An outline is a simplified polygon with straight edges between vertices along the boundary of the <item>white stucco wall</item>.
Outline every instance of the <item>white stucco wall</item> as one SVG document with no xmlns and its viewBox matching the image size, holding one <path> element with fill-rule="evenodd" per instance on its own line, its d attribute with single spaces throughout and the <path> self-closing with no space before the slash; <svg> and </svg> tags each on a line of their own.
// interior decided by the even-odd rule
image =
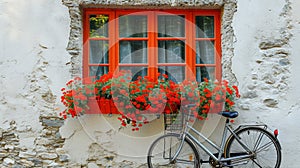
<svg viewBox="0 0 300 168">
<path fill-rule="evenodd" d="M 283 155 L 282 168 L 297 168 L 300 163 L 297 159 L 300 155 L 300 132 L 297 123 L 300 119 L 298 113 L 300 106 L 300 80 L 299 73 L 300 51 L 298 46 L 300 42 L 300 2 L 296 0 L 279 0 L 272 4 L 269 0 L 237 0 L 237 8 L 232 25 L 235 33 L 234 52 L 232 67 L 232 71 L 236 76 L 242 95 L 238 108 L 240 112 L 240 116 L 236 123 L 267 123 L 272 129 L 278 128 L 280 132 L 279 139 L 282 144 L 282 151 Z M 57 116 L 63 107 L 60 103 L 60 90 L 71 77 L 70 71 L 70 55 L 66 51 L 70 29 L 69 10 L 58 0 L 29 0 L 25 1 L 13 0 L 0 0 L 0 124 L 0 128 L 5 130 L 10 128 L 14 120 L 16 124 L 16 132 L 19 136 L 20 141 L 19 147 L 31 151 L 48 150 L 44 149 L 37 149 L 36 140 L 42 135 L 44 130 L 40 122 L 40 115 Z M 161 133 L 162 126 L 160 121 L 145 126 L 142 132 L 134 133 L 129 130 L 118 130 L 116 118 L 89 115 L 83 117 L 79 120 L 68 119 L 60 129 L 60 135 L 65 138 L 63 149 L 69 154 L 71 163 L 86 164 L 88 158 L 98 157 L 102 158 L 114 156 L 114 162 L 128 163 L 124 160 L 144 162 L 147 149 L 152 140 Z M 286 42 L 286 44 L 268 47 L 262 47 L 262 43 L 271 41 L 275 43 Z M 283 57 L 288 59 L 290 63 L 283 66 L 278 63 Z M 266 105 L 265 99 L 273 99 L 277 101 L 274 105 Z M 217 128 L 212 136 L 217 142 L 219 137 L 215 134 L 221 131 Z M 104 159 L 96 163 L 108 162 Z M 137 166 L 133 163 L 127 162 L 133 167 Z M 282 50 L 287 56 L 280 55 Z M 205 130 L 208 135 L 212 130 Z M 290 11 L 287 6 L 291 7 Z"/>
<path fill-rule="evenodd" d="M 300 15 L 299 10 L 300 5 L 298 1 L 288 1 L 282 0 L 275 3 L 271 3 L 267 0 L 261 1 L 238 1 L 238 9 L 235 16 L 234 22 L 234 26 L 236 36 L 235 51 L 233 70 L 237 77 L 241 91 L 244 95 L 248 92 L 256 92 L 257 95 L 252 98 L 245 98 L 241 101 L 240 114 L 239 123 L 246 122 L 255 123 L 259 123 L 263 122 L 268 124 L 273 129 L 278 128 L 280 132 L 279 139 L 282 145 L 282 155 L 283 153 L 282 167 L 297 168 L 300 162 L 293 158 L 300 156 L 300 152 L 299 143 L 300 139 L 299 135 L 300 131 L 297 125 L 300 118 L 298 113 L 300 100 L 299 93 L 299 51 L 298 46 L 299 42 L 299 19 Z M 292 36 L 287 44 L 282 46 L 276 46 L 269 49 L 261 49 L 259 46 L 262 41 L 284 41 L 289 32 Z M 288 65 L 283 67 L 277 66 L 280 60 L 281 50 L 290 54 L 286 58 L 290 60 L 290 66 Z M 275 107 L 266 107 L 262 101 L 267 98 L 277 99 L 278 103 Z M 285 69 L 281 71 L 284 75 L 279 75 L 275 72 L 278 67 Z M 271 78 L 277 82 L 265 82 L 266 76 Z M 279 81 L 285 81 L 284 88 L 281 88 Z M 288 2 L 292 10 L 286 11 Z M 267 59 L 264 54 L 271 55 Z M 275 54 L 269 54 L 277 51 L 280 51 Z"/>
<path fill-rule="evenodd" d="M 60 89 L 70 77 L 66 64 L 70 59 L 65 49 L 68 41 L 69 22 L 68 11 L 59 1 L 37 0 L 22 1 L 14 0 L 10 1 L 0 0 L 0 7 L 0 69 L 1 78 L 0 83 L 1 87 L 0 96 L 1 103 L 0 122 L 1 128 L 7 128 L 11 119 L 16 121 L 19 129 L 24 129 L 28 126 L 32 128 L 32 137 L 40 128 L 39 119 L 40 113 L 48 114 L 52 113 L 56 115 L 57 111 L 57 104 L 59 101 Z M 44 108 L 45 104 L 52 104 L 52 108 Z"/>
<path fill-rule="evenodd" d="M 18 157 L 19 152 L 30 152 L 31 157 L 35 159 L 36 151 L 47 152 L 46 148 L 36 149 L 37 137 L 40 137 L 42 133 L 42 126 L 39 119 L 41 115 L 52 116 L 57 116 L 58 112 L 62 110 L 61 106 L 59 105 L 60 89 L 70 77 L 68 65 L 66 65 L 70 58 L 65 49 L 68 42 L 69 26 L 69 18 L 67 8 L 63 6 L 60 1 L 38 0 L 18 1 L 20 0 L 0 0 L 0 88 L 0 134 L 1 148 L 0 153 L 8 159 L 0 158 L 1 167 L 8 166 L 1 162 L 8 163 L 11 158 L 16 165 L 18 161 L 13 159 L 13 151 Z M 33 162 L 24 160 L 24 162 L 18 162 L 19 165 L 32 166 Z M 11 142 L 4 137 L 10 134 L 7 132 L 11 132 L 15 135 Z M 5 150 L 5 145 L 19 146 L 13 148 L 9 151 Z"/>
</svg>

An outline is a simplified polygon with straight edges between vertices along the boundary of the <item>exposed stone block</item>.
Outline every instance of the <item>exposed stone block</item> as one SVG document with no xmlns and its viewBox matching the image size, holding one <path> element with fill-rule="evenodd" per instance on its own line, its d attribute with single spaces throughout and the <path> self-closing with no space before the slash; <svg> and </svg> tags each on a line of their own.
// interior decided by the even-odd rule
<svg viewBox="0 0 300 168">
<path fill-rule="evenodd" d="M 26 159 L 34 163 L 35 166 L 39 166 L 42 165 L 42 160 L 37 158 L 30 158 Z"/>
<path fill-rule="evenodd" d="M 3 158 L 4 158 L 8 156 L 8 153 L 0 153 L 0 161 L 2 157 Z"/>
<path fill-rule="evenodd" d="M 39 157 L 42 159 L 53 160 L 57 158 L 59 156 L 55 153 L 43 153 L 39 154 Z"/>
<path fill-rule="evenodd" d="M 13 138 L 17 138 L 17 134 L 16 134 L 12 132 L 5 132 L 7 133 L 3 133 L 3 138 L 8 138 L 12 139 Z"/>
<path fill-rule="evenodd" d="M 15 160 L 10 158 L 6 158 L 3 160 L 3 164 L 7 166 L 15 164 Z"/>
<path fill-rule="evenodd" d="M 20 159 L 21 158 L 34 157 L 36 154 L 36 152 L 33 152 L 27 151 L 25 152 L 20 152 L 19 155 Z"/>
<path fill-rule="evenodd" d="M 265 41 L 260 43 L 259 46 L 260 49 L 265 50 L 273 48 L 277 48 L 281 47 L 286 44 L 287 44 L 287 41 L 280 39 L 273 39 L 275 40 Z"/>
<path fill-rule="evenodd" d="M 68 154 L 61 154 L 63 155 L 59 155 L 59 161 L 61 162 L 65 162 L 69 161 L 70 157 Z"/>
<path fill-rule="evenodd" d="M 42 121 L 43 126 L 54 127 L 60 127 L 64 124 L 64 120 L 60 120 L 46 119 L 43 118 Z"/>
<path fill-rule="evenodd" d="M 97 164 L 93 163 L 88 163 L 87 168 L 99 168 L 99 166 Z"/>
<path fill-rule="evenodd" d="M 57 154 L 60 155 L 66 154 L 66 151 L 62 148 L 57 148 L 56 151 Z"/>
<path fill-rule="evenodd" d="M 277 106 L 278 102 L 277 100 L 273 99 L 266 99 L 262 102 L 268 107 L 272 107 L 273 108 Z"/>
<path fill-rule="evenodd" d="M 20 165 L 20 164 L 16 164 L 12 166 L 12 168 L 26 168 L 26 167 L 30 167 L 30 166 L 26 166 L 26 165 Z M 32 166 L 31 167 L 32 167 Z"/>
<path fill-rule="evenodd" d="M 38 138 L 37 138 L 35 143 L 38 145 L 50 145 L 52 143 L 49 139 L 40 137 Z"/>
<path fill-rule="evenodd" d="M 34 162 L 23 159 L 20 161 L 24 167 L 33 167 L 35 165 Z"/>
<path fill-rule="evenodd" d="M 282 66 L 285 66 L 290 64 L 290 63 L 289 59 L 285 59 L 287 58 L 279 60 L 279 64 Z"/>
</svg>

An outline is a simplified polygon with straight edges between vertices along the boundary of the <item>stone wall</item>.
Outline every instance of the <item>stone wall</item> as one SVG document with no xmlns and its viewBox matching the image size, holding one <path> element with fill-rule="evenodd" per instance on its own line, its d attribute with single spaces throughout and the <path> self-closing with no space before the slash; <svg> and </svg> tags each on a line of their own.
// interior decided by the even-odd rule
<svg viewBox="0 0 300 168">
<path fill-rule="evenodd" d="M 162 133 L 162 121 L 156 121 L 143 127 L 143 131 L 134 134 L 128 129 L 119 130 L 117 118 L 113 117 L 94 115 L 84 116 L 78 119 L 69 119 L 65 121 L 58 117 L 58 113 L 63 110 L 60 100 L 60 90 L 70 78 L 81 75 L 82 59 L 82 25 L 81 16 L 83 7 L 122 8 L 128 7 L 135 8 L 160 8 L 164 9 L 177 8 L 183 9 L 196 8 L 216 8 L 222 10 L 222 55 L 223 77 L 239 85 L 242 96 L 237 106 L 241 114 L 236 123 L 267 123 L 271 129 L 279 127 L 279 138 L 282 145 L 283 160 L 282 167 L 298 168 L 299 163 L 296 158 L 300 155 L 300 147 L 296 145 L 300 142 L 299 130 L 296 123 L 300 120 L 298 112 L 300 106 L 299 73 L 300 69 L 297 64 L 300 60 L 298 46 L 300 42 L 300 3 L 296 0 L 280 0 L 271 4 L 269 0 L 254 0 L 250 1 L 238 0 L 161 0 L 157 1 L 147 0 L 128 1 L 124 0 L 107 1 L 97 0 L 29 0 L 25 1 L 13 0 L 0 0 L 0 102 L 0 167 L 90 167 L 125 167 L 130 168 L 145 167 L 145 155 L 148 147 L 153 140 Z M 215 140 L 219 139 L 219 127 L 208 124 L 204 131 Z M 211 120 L 219 122 L 219 117 Z"/>
<path fill-rule="evenodd" d="M 268 1 L 260 1 L 260 6 L 254 1 L 249 2 L 239 1 L 237 11 L 233 24 L 236 40 L 232 68 L 237 78 L 242 94 L 242 98 L 239 103 L 239 110 L 241 114 L 237 123 L 267 123 L 272 131 L 277 127 L 280 131 L 279 139 L 282 145 L 282 155 L 283 153 L 282 167 L 290 167 L 295 168 L 297 164 L 290 164 L 292 161 L 292 157 L 300 155 L 299 149 L 296 143 L 299 142 L 299 131 L 296 127 L 297 120 L 299 120 L 298 106 L 300 98 L 299 96 L 299 78 L 296 74 L 299 72 L 294 70 L 298 66 L 299 58 L 296 42 L 299 36 L 299 3 L 294 1 L 286 0 L 282 0 L 270 5 Z"/>
</svg>

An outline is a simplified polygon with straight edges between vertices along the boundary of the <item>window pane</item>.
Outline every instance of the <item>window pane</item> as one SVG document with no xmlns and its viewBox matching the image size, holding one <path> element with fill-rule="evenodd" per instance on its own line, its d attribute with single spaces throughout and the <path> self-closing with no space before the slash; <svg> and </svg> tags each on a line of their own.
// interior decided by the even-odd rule
<svg viewBox="0 0 300 168">
<path fill-rule="evenodd" d="M 92 76 L 101 76 L 108 73 L 109 68 L 107 67 L 109 66 L 90 66 L 90 71 L 89 75 Z"/>
<path fill-rule="evenodd" d="M 212 41 L 197 41 L 196 44 L 196 64 L 214 64 L 215 62 L 215 53 L 214 42 Z"/>
<path fill-rule="evenodd" d="M 127 70 L 131 71 L 132 75 L 132 81 L 138 80 L 136 79 L 140 76 L 143 77 L 148 75 L 148 68 L 144 67 L 133 66 L 129 66 L 123 67 L 121 65 L 120 70 Z"/>
<path fill-rule="evenodd" d="M 147 16 L 135 15 L 137 16 L 131 15 L 127 15 L 125 16 L 121 16 L 119 19 L 119 36 L 122 37 L 147 37 Z"/>
<path fill-rule="evenodd" d="M 119 63 L 147 63 L 147 41 L 120 41 L 120 46 L 119 50 L 120 56 Z"/>
<path fill-rule="evenodd" d="M 184 63 L 185 61 L 185 43 L 182 41 L 176 40 L 172 41 L 162 40 L 158 42 L 158 62 L 161 63 Z"/>
<path fill-rule="evenodd" d="M 216 79 L 215 74 L 215 67 L 208 67 L 202 66 L 204 67 L 196 67 L 196 79 L 198 82 L 202 82 L 204 79 L 205 78 L 209 80 L 213 80 L 214 81 Z"/>
<path fill-rule="evenodd" d="M 95 40 L 91 40 L 90 43 L 90 50 L 89 59 L 89 63 L 94 64 L 98 64 L 109 63 L 108 54 L 108 41 L 98 40 L 100 41 Z"/>
<path fill-rule="evenodd" d="M 161 66 L 158 68 L 158 72 L 161 74 L 165 74 L 168 75 L 169 79 L 177 83 L 180 82 L 182 82 L 185 78 L 185 67 L 183 66 Z"/>
<path fill-rule="evenodd" d="M 160 15 L 162 16 L 158 16 L 158 37 L 185 37 L 185 16 L 183 15 L 177 15 L 179 16 L 173 15 Z"/>
<path fill-rule="evenodd" d="M 214 16 L 196 16 L 196 26 L 197 24 L 196 31 L 196 37 L 199 38 L 213 38 L 214 36 Z"/>
<path fill-rule="evenodd" d="M 108 37 L 108 28 L 109 16 L 107 15 L 90 15 L 89 21 L 90 23 L 90 37 Z"/>
</svg>

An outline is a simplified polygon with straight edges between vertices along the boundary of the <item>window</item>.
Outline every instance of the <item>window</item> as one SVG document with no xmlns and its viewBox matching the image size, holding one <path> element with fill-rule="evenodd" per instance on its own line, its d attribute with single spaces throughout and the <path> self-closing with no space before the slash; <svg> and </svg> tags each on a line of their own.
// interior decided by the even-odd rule
<svg viewBox="0 0 300 168">
<path fill-rule="evenodd" d="M 157 73 L 167 74 L 175 81 L 179 82 L 189 78 L 195 78 L 201 82 L 203 78 L 216 79 L 221 79 L 221 50 L 220 27 L 220 10 L 166 10 L 162 11 L 128 10 L 114 10 L 86 9 L 84 12 L 84 28 L 83 71 L 83 76 L 100 76 L 106 73 L 124 69 L 129 70 L 136 76 L 150 76 L 157 79 Z"/>
</svg>

